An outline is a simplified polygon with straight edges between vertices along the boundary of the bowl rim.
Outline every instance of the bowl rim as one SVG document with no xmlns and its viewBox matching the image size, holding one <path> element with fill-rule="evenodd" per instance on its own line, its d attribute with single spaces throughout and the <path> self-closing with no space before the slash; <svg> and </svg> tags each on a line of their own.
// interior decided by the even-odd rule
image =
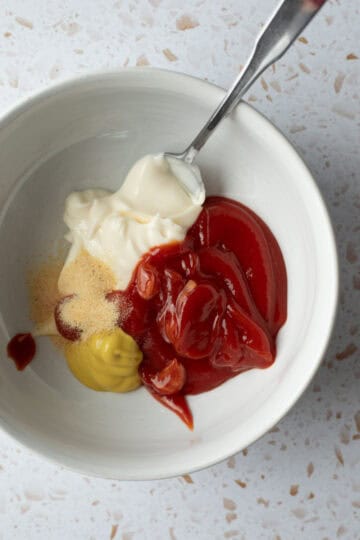
<svg viewBox="0 0 360 540">
<path fill-rule="evenodd" d="M 295 404 L 308 387 L 321 363 L 330 341 L 336 318 L 339 292 L 339 264 L 335 236 L 328 210 L 317 183 L 303 160 L 281 130 L 262 113 L 246 102 L 241 101 L 242 108 L 252 115 L 253 119 L 259 121 L 272 132 L 302 173 L 302 179 L 312 191 L 312 196 L 322 213 L 321 220 L 327 238 L 330 264 L 327 266 L 332 277 L 332 289 L 329 293 L 330 301 L 330 308 L 327 312 L 327 326 L 321 337 L 321 345 L 316 359 L 306 371 L 306 375 L 298 383 L 292 395 L 287 401 L 281 412 L 268 418 L 246 444 L 238 444 L 235 439 L 226 452 L 214 451 L 211 457 L 205 455 L 190 467 L 181 464 L 177 467 L 166 468 L 166 464 L 160 472 L 143 471 L 139 474 L 122 470 L 121 477 L 114 471 L 114 475 L 109 474 L 96 465 L 92 469 L 86 465 L 81 466 L 67 458 L 62 460 L 46 452 L 33 438 L 25 433 L 20 433 L 0 417 L 0 428 L 19 444 L 41 457 L 55 464 L 78 473 L 96 477 L 118 480 L 155 480 L 169 478 L 204 469 L 223 461 L 254 443 L 264 435 L 284 417 Z M 38 91 L 31 92 L 17 103 L 0 114 L 0 131 L 13 122 L 24 113 L 44 101 L 79 86 L 85 87 L 90 83 L 99 83 L 100 87 L 107 79 L 117 81 L 121 84 L 121 80 L 130 76 L 137 78 L 141 89 L 141 81 L 152 78 L 156 86 L 165 83 L 169 91 L 174 83 L 196 87 L 197 92 L 207 93 L 206 99 L 210 102 L 213 96 L 220 102 L 226 91 L 219 86 L 194 76 L 167 69 L 151 67 L 127 67 L 116 69 L 103 69 L 70 76 L 60 82 L 54 83 Z M 237 107 L 232 114 L 236 117 L 238 113 Z"/>
</svg>

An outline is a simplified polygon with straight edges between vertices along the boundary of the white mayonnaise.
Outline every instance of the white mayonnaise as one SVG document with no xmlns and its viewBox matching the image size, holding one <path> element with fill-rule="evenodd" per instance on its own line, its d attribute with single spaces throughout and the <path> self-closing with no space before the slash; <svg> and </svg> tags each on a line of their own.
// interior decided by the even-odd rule
<svg viewBox="0 0 360 540">
<path fill-rule="evenodd" d="M 129 172 L 121 188 L 115 193 L 102 190 L 88 190 L 81 192 L 75 192 L 69 195 L 65 204 L 64 220 L 69 229 L 66 239 L 72 244 L 65 265 L 74 259 L 83 248 L 93 256 L 101 260 L 111 268 L 117 280 L 117 289 L 125 289 L 140 257 L 152 247 L 183 240 L 189 227 L 194 223 L 198 216 L 205 198 L 205 191 L 198 192 L 195 196 L 186 191 L 187 180 L 191 174 L 199 178 L 200 173 L 198 168 L 161 155 L 155 156 L 148 155 L 138 161 Z"/>
</svg>

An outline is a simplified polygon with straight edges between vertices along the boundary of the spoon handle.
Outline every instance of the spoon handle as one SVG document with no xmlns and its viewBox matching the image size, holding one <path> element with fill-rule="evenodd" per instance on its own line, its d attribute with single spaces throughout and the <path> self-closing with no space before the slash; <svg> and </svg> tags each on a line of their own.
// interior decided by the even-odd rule
<svg viewBox="0 0 360 540">
<path fill-rule="evenodd" d="M 202 147 L 222 119 L 230 114 L 253 83 L 269 66 L 280 58 L 288 49 L 322 6 L 326 0 L 283 0 L 267 24 L 257 40 L 252 54 L 244 69 L 238 77 L 208 121 L 183 154 L 185 161 L 191 163 L 198 152 Z"/>
</svg>

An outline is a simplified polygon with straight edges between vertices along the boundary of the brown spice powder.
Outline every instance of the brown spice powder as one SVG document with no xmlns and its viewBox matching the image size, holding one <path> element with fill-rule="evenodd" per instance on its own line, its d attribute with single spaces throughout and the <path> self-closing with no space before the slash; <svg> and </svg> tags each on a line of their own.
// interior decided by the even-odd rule
<svg viewBox="0 0 360 540">
<path fill-rule="evenodd" d="M 81 340 L 85 340 L 92 334 L 103 331 L 113 329 L 116 325 L 118 317 L 117 307 L 115 303 L 107 301 L 105 297 L 106 293 L 116 288 L 116 279 L 110 268 L 99 260 L 91 256 L 87 251 L 83 250 L 79 254 L 73 261 L 65 266 L 62 271 L 58 283 L 58 288 L 62 297 L 70 295 L 74 295 L 74 297 L 65 302 L 61 311 L 61 317 L 65 323 L 72 327 L 77 327 L 82 329 Z"/>
<path fill-rule="evenodd" d="M 54 308 L 61 297 L 58 287 L 58 281 L 61 270 L 63 266 L 63 258 L 60 254 L 59 256 L 50 257 L 44 262 L 38 266 L 36 270 L 30 270 L 28 275 L 27 282 L 29 294 L 30 312 L 30 317 L 36 328 L 35 334 L 52 333 L 44 331 L 48 327 L 54 326 L 53 319 Z"/>
<path fill-rule="evenodd" d="M 65 296 L 74 295 L 72 299 L 64 303 L 61 314 L 64 323 L 82 329 L 81 340 L 87 339 L 91 334 L 111 329 L 117 325 L 118 317 L 118 306 L 114 303 L 106 300 L 105 295 L 116 287 L 116 279 L 109 267 L 83 249 L 75 259 L 64 267 L 63 256 L 51 257 L 35 270 L 30 271 L 28 278 L 28 285 L 30 301 L 30 316 L 36 327 L 34 335 L 52 335 L 54 344 L 58 347 L 64 349 L 66 342 L 62 337 L 58 336 L 54 319 L 54 310 L 58 302 Z"/>
</svg>

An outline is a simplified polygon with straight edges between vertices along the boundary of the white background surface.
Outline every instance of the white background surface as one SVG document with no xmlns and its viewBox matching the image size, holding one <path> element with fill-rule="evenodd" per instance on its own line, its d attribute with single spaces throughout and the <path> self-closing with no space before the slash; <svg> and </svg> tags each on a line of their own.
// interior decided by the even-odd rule
<svg viewBox="0 0 360 540">
<path fill-rule="evenodd" d="M 117 540 L 268 539 L 360 539 L 360 421 L 359 304 L 360 124 L 360 51 L 359 40 L 360 8 L 358 0 L 329 0 L 317 19 L 287 56 L 265 75 L 249 94 L 248 100 L 284 131 L 304 158 L 315 176 L 329 207 L 337 234 L 341 271 L 340 311 L 332 342 L 322 366 L 308 390 L 295 407 L 279 425 L 250 448 L 224 463 L 190 476 L 154 482 L 118 482 L 83 477 L 48 463 L 18 445 L 0 432 L 0 539 L 113 539 Z M 147 64 L 185 72 L 205 78 L 222 86 L 228 86 L 246 59 L 254 37 L 277 1 L 161 0 L 51 0 L 2 0 L 0 7 L 0 112 L 4 112 L 26 95 L 72 75 L 100 68 Z"/>
</svg>

